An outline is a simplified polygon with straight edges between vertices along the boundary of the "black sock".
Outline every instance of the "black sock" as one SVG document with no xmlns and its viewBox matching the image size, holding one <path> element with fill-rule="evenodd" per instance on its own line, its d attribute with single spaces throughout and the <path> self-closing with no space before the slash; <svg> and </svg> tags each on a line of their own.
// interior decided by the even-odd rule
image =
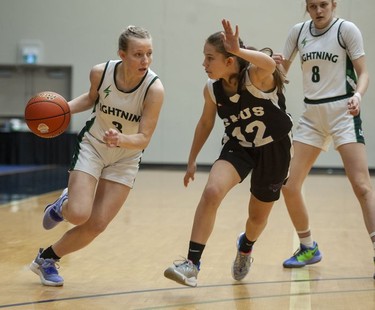
<svg viewBox="0 0 375 310">
<path fill-rule="evenodd" d="M 55 252 L 53 251 L 52 246 L 51 246 L 47 248 L 41 253 L 40 257 L 44 259 L 51 259 L 58 260 L 62 257 L 57 256 Z"/>
<path fill-rule="evenodd" d="M 253 246 L 256 241 L 252 241 L 248 240 L 245 234 L 243 234 L 239 242 L 239 251 L 245 253 L 249 253 L 252 249 Z"/>
<path fill-rule="evenodd" d="M 205 245 L 193 242 L 194 241 L 190 241 L 189 245 L 188 260 L 191 260 L 195 265 L 199 265 L 199 264 Z"/>
</svg>

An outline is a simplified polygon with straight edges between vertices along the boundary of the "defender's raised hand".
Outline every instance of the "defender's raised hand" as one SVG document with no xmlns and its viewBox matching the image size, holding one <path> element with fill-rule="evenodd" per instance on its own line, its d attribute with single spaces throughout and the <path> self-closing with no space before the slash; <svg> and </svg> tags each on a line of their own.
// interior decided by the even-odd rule
<svg viewBox="0 0 375 310">
<path fill-rule="evenodd" d="M 238 25 L 235 26 L 235 32 L 233 32 L 233 29 L 229 20 L 224 19 L 223 18 L 222 23 L 224 29 L 223 34 L 223 43 L 226 50 L 226 51 L 234 54 L 238 51 L 240 47 L 239 42 L 239 32 Z"/>
</svg>

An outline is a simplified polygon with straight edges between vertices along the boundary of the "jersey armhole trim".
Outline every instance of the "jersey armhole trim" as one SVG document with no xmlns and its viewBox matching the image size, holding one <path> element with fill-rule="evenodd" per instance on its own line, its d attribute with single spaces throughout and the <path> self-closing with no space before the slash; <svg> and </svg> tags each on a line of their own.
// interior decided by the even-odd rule
<svg viewBox="0 0 375 310">
<path fill-rule="evenodd" d="M 158 79 L 160 78 L 157 76 L 155 76 L 150 82 L 146 89 L 145 94 L 143 100 L 144 101 L 147 95 L 149 89 L 154 82 Z"/>
<path fill-rule="evenodd" d="M 105 74 L 109 65 L 110 61 L 107 61 L 107 62 L 104 69 L 101 79 L 98 86 L 97 91 L 99 91 L 101 86 L 102 86 L 102 84 L 104 80 Z"/>
<path fill-rule="evenodd" d="M 298 34 L 296 42 L 295 50 L 296 48 L 298 51 L 298 44 L 300 36 L 302 32 L 304 26 L 306 22 L 303 22 Z"/>
<path fill-rule="evenodd" d="M 346 50 L 346 45 L 344 40 L 341 34 L 341 28 L 342 24 L 346 21 L 344 20 L 342 21 L 341 22 L 338 28 L 337 37 L 338 42 L 341 47 Z M 341 37 L 341 41 L 340 39 Z"/>
<path fill-rule="evenodd" d="M 210 79 L 210 80 L 207 81 L 207 86 L 208 92 L 212 101 L 216 104 L 215 105 L 217 104 L 216 99 L 216 97 L 214 93 L 214 83 L 218 81 L 216 80 L 214 81 Z"/>
</svg>

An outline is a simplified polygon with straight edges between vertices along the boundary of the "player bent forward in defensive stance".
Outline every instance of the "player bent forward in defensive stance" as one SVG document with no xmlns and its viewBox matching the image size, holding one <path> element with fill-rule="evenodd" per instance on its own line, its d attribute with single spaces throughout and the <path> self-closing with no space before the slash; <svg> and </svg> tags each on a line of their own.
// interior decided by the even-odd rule
<svg viewBox="0 0 375 310">
<path fill-rule="evenodd" d="M 165 277 L 184 285 L 196 287 L 202 253 L 213 229 L 217 210 L 226 194 L 236 185 L 244 180 L 251 171 L 251 192 L 249 204 L 249 214 L 244 233 L 240 234 L 237 243 L 237 254 L 231 270 L 234 280 L 241 280 L 248 274 L 252 259 L 251 254 L 253 245 L 264 229 L 270 212 L 275 201 L 279 199 L 281 188 L 288 175 L 292 144 L 291 139 L 292 120 L 286 112 L 285 99 L 283 92 L 283 77 L 277 69 L 275 61 L 264 52 L 246 48 L 239 37 L 238 27 L 233 31 L 229 21 L 222 20 L 224 32 L 217 32 L 208 37 L 204 46 L 204 60 L 203 65 L 209 78 L 204 88 L 204 96 L 205 102 L 202 114 L 196 128 L 184 181 L 185 186 L 193 179 L 196 169 L 196 158 L 212 130 L 217 113 L 224 123 L 225 132 L 221 154 L 210 170 L 209 178 L 196 210 L 187 259 L 181 262 L 176 262 L 164 272 Z"/>
</svg>

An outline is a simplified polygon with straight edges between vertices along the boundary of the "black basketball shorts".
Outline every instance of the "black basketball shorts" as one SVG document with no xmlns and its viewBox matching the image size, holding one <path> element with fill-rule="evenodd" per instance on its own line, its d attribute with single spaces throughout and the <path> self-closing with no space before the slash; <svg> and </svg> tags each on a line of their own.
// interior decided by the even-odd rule
<svg viewBox="0 0 375 310">
<path fill-rule="evenodd" d="M 241 146 L 238 141 L 230 139 L 224 144 L 220 155 L 218 159 L 230 162 L 234 167 L 238 173 L 242 182 L 251 172 L 250 192 L 258 199 L 264 202 L 271 202 L 279 199 L 282 185 L 286 182 L 289 174 L 290 161 L 292 156 L 292 139 L 291 134 L 276 142 L 273 142 L 263 146 L 254 148 L 249 148 Z"/>
</svg>

